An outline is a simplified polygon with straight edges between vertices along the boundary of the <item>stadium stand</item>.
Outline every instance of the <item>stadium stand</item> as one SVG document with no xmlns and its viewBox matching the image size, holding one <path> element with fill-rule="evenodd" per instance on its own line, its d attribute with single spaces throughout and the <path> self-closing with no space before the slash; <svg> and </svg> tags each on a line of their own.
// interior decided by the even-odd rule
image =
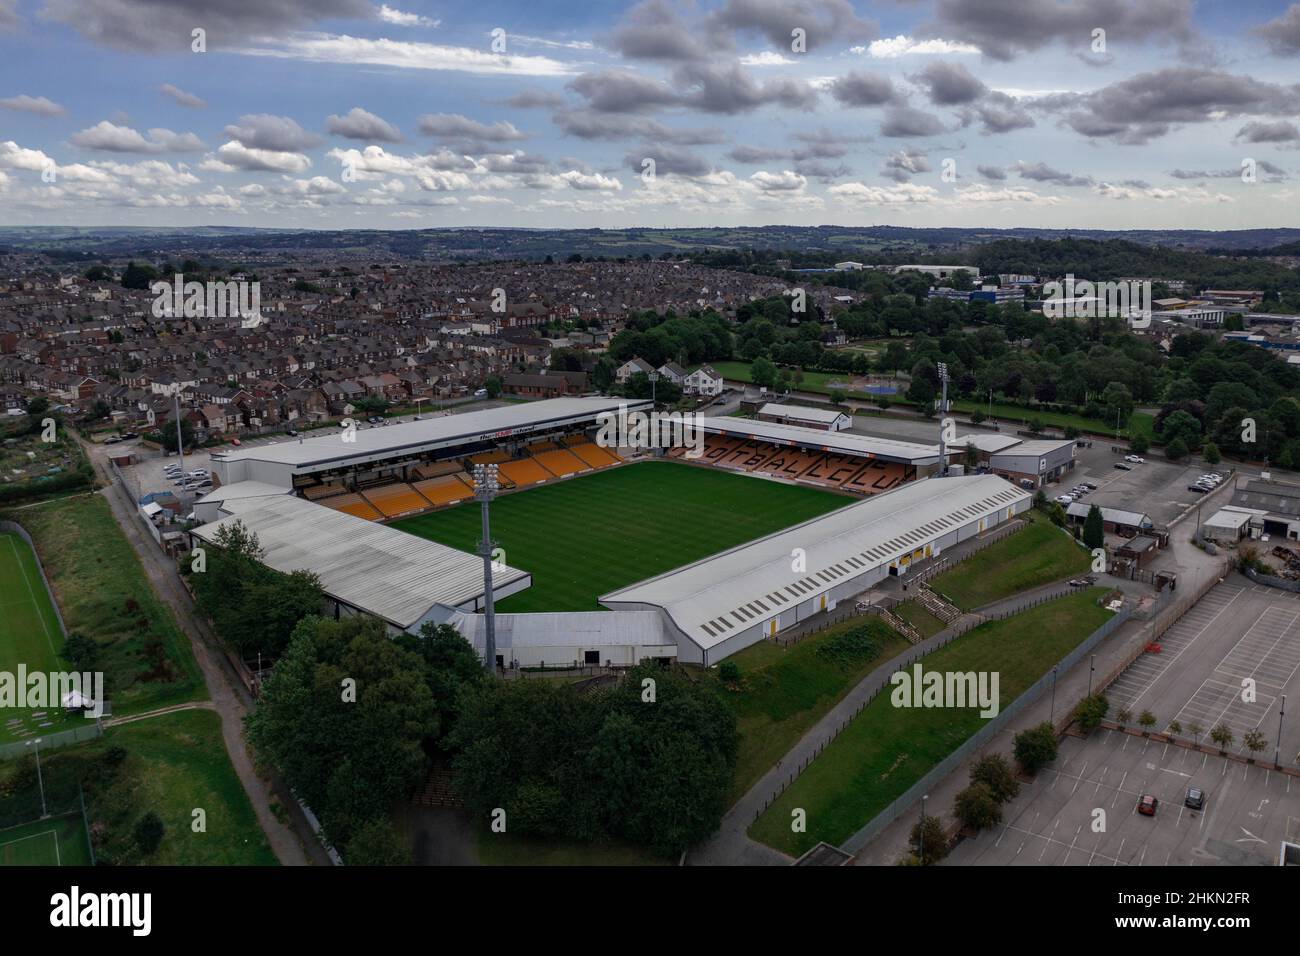
<svg viewBox="0 0 1300 956">
<path fill-rule="evenodd" d="M 409 484 L 399 482 L 369 489 L 363 492 L 363 497 L 368 501 L 386 518 L 395 518 L 426 511 L 432 504 Z"/>
<path fill-rule="evenodd" d="M 508 452 L 502 449 L 498 449 L 488 452 L 480 453 L 469 458 L 469 462 L 473 465 L 480 464 L 502 463 L 510 460 L 511 456 Z"/>
<path fill-rule="evenodd" d="M 473 493 L 473 481 L 461 475 L 448 475 L 415 482 L 413 487 L 435 507 L 449 506 L 471 497 Z"/>
<path fill-rule="evenodd" d="M 346 494 L 325 499 L 320 502 L 323 506 L 371 521 L 379 521 L 383 516 L 378 510 L 359 494 Z"/>
<path fill-rule="evenodd" d="M 303 491 L 303 495 L 309 500 L 315 501 L 332 496 L 346 493 L 347 489 L 341 482 L 330 482 L 322 484 L 306 487 Z"/>
<path fill-rule="evenodd" d="M 814 465 L 822 457 L 821 453 L 812 453 L 792 448 L 780 448 L 777 453 L 765 461 L 755 472 L 769 474 L 786 479 L 794 480 Z"/>
<path fill-rule="evenodd" d="M 538 452 L 533 455 L 533 460 L 552 474 L 558 477 L 563 477 L 591 470 L 582 459 L 565 449 L 556 448 L 552 450 Z"/>
<path fill-rule="evenodd" d="M 521 459 L 501 462 L 499 466 L 499 475 L 505 477 L 514 487 L 523 488 L 550 480 L 555 476 L 532 459 Z"/>
<path fill-rule="evenodd" d="M 621 459 L 616 454 L 589 441 L 569 444 L 569 451 L 578 457 L 591 468 L 598 469 L 621 463 Z M 683 445 L 671 450 L 674 452 L 687 450 Z"/>
<path fill-rule="evenodd" d="M 845 489 L 865 495 L 875 494 L 890 490 L 905 481 L 905 468 L 901 464 L 874 460 L 841 486 Z"/>
<path fill-rule="evenodd" d="M 453 460 L 435 463 L 426 463 L 415 466 L 410 471 L 410 478 L 415 479 L 430 479 L 458 473 L 464 470 L 460 461 Z"/>
</svg>

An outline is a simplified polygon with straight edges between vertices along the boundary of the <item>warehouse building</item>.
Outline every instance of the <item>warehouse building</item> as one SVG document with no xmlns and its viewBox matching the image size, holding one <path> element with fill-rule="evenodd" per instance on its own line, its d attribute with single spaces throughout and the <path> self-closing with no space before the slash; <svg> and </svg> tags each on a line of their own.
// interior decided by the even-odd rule
<svg viewBox="0 0 1300 956">
<path fill-rule="evenodd" d="M 862 592 L 891 575 L 905 575 L 912 564 L 941 555 L 945 549 L 999 525 L 1031 507 L 1031 495 L 992 475 L 923 480 L 863 501 L 793 527 L 602 596 L 599 603 L 618 611 L 658 610 L 663 614 L 665 626 L 675 639 L 679 660 L 708 666 Z"/>
<path fill-rule="evenodd" d="M 766 403 L 759 409 L 757 417 L 760 421 L 775 422 L 828 431 L 840 431 L 848 429 L 852 424 L 852 416 L 839 410 L 773 403 Z"/>
<path fill-rule="evenodd" d="M 498 667 L 541 668 L 598 666 L 613 667 L 633 666 L 645 660 L 670 661 L 677 658 L 677 644 L 657 611 L 596 611 L 590 612 L 495 614 L 495 642 Z M 456 612 L 444 621 L 455 627 L 481 656 L 486 652 L 486 618 L 480 614 Z"/>
<path fill-rule="evenodd" d="M 1074 468 L 1076 444 L 1072 439 L 1046 439 L 1026 441 L 990 455 L 988 460 L 990 470 L 1011 482 L 1031 481 L 1036 488 L 1056 480 Z"/>
<path fill-rule="evenodd" d="M 1300 539 L 1300 486 L 1261 479 L 1246 481 L 1235 489 L 1231 504 L 1234 508 L 1252 511 L 1255 515 L 1251 523 L 1253 528 L 1258 522 L 1258 534 L 1285 538 L 1291 540 Z"/>
</svg>

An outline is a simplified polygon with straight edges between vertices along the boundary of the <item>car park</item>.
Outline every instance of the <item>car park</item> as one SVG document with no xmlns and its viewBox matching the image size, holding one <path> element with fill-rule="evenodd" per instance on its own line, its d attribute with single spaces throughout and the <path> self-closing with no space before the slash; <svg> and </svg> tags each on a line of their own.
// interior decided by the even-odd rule
<svg viewBox="0 0 1300 956">
<path fill-rule="evenodd" d="M 1155 816 L 1158 808 L 1158 799 L 1153 795 L 1145 794 L 1138 800 L 1137 811 L 1140 815 Z"/>
<path fill-rule="evenodd" d="M 1203 810 L 1206 802 L 1206 794 L 1199 788 L 1195 787 L 1191 787 L 1187 789 L 1184 802 L 1186 807 L 1193 810 Z"/>
</svg>

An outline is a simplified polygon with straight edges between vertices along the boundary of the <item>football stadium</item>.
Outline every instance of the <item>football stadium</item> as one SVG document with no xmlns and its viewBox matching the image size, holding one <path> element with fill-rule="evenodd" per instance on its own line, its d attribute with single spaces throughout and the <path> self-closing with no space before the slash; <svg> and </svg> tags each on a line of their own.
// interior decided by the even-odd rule
<svg viewBox="0 0 1300 956">
<path fill-rule="evenodd" d="M 394 633 L 433 623 L 451 623 L 483 654 L 485 645 L 483 561 L 475 552 L 482 534 L 472 469 L 495 463 L 501 491 L 492 504 L 493 580 L 498 666 L 631 665 L 649 657 L 709 665 L 818 614 L 1030 508 L 1031 494 L 994 475 L 937 478 L 940 448 L 777 422 L 703 416 L 692 419 L 696 440 L 666 448 L 613 445 L 601 427 L 610 417 L 651 410 L 649 401 L 587 397 L 545 400 L 226 452 L 213 457 L 215 490 L 196 503 L 192 543 L 212 545 L 224 526 L 238 521 L 257 536 L 267 564 L 279 571 L 311 570 L 318 576 L 337 617 L 359 613 L 382 619 Z"/>
</svg>

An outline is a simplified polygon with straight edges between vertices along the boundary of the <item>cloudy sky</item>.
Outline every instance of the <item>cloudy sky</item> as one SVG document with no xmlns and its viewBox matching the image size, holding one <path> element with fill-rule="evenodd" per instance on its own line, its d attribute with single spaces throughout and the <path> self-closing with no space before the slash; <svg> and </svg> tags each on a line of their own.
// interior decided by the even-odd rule
<svg viewBox="0 0 1300 956">
<path fill-rule="evenodd" d="M 641 2 L 336 0 L 0 0 L 0 224 L 229 225 L 326 228 L 491 225 L 544 227 L 793 224 L 1213 228 L 1300 226 L 1300 3 L 1248 0 L 655 0 Z"/>
</svg>

